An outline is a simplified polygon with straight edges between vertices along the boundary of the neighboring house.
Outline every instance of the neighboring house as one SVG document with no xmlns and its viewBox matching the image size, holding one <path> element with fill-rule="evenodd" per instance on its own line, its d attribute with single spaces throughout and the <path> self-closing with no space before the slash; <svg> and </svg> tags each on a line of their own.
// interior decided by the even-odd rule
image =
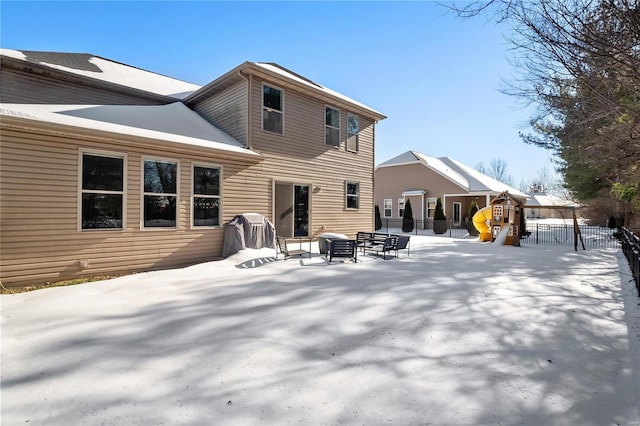
<svg viewBox="0 0 640 426">
<path fill-rule="evenodd" d="M 280 236 L 313 238 L 325 230 L 349 234 L 373 227 L 374 126 L 385 115 L 275 64 L 246 62 L 202 87 L 89 54 L 0 50 L 2 77 L 0 115 L 0 252 L 0 279 L 5 286 L 86 276 L 176 267 L 220 258 L 223 242 L 223 225 L 239 213 L 261 213 L 274 223 Z"/>
<path fill-rule="evenodd" d="M 578 204 L 569 200 L 545 193 L 534 193 L 529 195 L 530 198 L 527 202 L 527 206 L 525 209 L 526 219 L 541 219 L 554 218 L 571 219 L 573 216 L 572 209 L 580 207 Z"/>
<path fill-rule="evenodd" d="M 410 199 L 414 218 L 418 222 L 418 226 L 431 229 L 437 198 L 441 198 L 447 220 L 456 227 L 465 227 L 468 219 L 468 214 L 471 203 L 475 201 L 479 208 L 488 206 L 492 198 L 505 191 L 517 197 L 527 199 L 527 195 L 507 185 L 485 175 L 457 161 L 447 157 L 436 158 L 412 151 L 408 151 L 378 165 L 375 170 L 375 203 L 379 206 L 382 220 L 388 219 L 397 224 L 403 215 L 405 202 Z"/>
</svg>

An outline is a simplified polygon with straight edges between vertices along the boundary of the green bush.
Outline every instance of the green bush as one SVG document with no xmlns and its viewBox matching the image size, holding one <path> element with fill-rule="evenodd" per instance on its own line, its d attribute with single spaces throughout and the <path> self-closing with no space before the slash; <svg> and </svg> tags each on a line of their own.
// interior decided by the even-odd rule
<svg viewBox="0 0 640 426">
<path fill-rule="evenodd" d="M 472 201 L 470 205 L 469 213 L 468 216 L 470 222 L 477 211 L 479 210 L 477 203 L 474 201 Z"/>
<path fill-rule="evenodd" d="M 441 198 L 438 198 L 436 204 L 434 215 L 434 220 L 446 220 L 446 217 L 444 213 Z"/>
<path fill-rule="evenodd" d="M 412 232 L 414 227 L 414 220 L 410 200 L 407 200 L 405 204 L 402 227 L 403 232 Z"/>
<path fill-rule="evenodd" d="M 376 203 L 375 208 L 375 230 L 377 231 L 381 229 L 382 228 L 382 224 L 381 217 L 378 205 Z"/>
</svg>

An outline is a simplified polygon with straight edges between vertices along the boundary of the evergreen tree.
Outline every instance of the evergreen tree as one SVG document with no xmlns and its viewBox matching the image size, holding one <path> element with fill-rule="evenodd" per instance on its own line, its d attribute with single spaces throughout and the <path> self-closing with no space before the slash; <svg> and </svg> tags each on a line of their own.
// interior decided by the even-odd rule
<svg viewBox="0 0 640 426">
<path fill-rule="evenodd" d="M 473 224 L 472 219 L 473 221 L 473 216 L 476 214 L 479 209 L 477 203 L 473 200 L 470 205 L 468 217 L 467 229 L 470 235 L 475 236 L 479 235 L 477 230 Z"/>
<path fill-rule="evenodd" d="M 414 227 L 414 220 L 410 200 L 407 200 L 405 206 L 403 218 L 402 228 L 403 232 L 412 232 Z"/>
<path fill-rule="evenodd" d="M 434 215 L 434 220 L 445 220 L 446 222 L 446 217 L 444 213 L 441 198 L 438 198 L 436 204 Z"/>
<path fill-rule="evenodd" d="M 382 228 L 382 224 L 380 212 L 378 205 L 376 203 L 375 208 L 375 230 L 377 231 L 381 229 Z"/>
<path fill-rule="evenodd" d="M 438 198 L 436 204 L 434 215 L 434 222 L 433 227 L 434 233 L 438 234 L 442 234 L 446 232 L 448 228 L 445 214 L 444 213 L 441 198 Z"/>
</svg>

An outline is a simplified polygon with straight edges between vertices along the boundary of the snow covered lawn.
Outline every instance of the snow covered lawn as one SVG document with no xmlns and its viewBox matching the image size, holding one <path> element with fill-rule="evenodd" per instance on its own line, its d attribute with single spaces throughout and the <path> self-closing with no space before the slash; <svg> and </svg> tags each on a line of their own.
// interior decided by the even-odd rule
<svg viewBox="0 0 640 426">
<path fill-rule="evenodd" d="M 570 248 L 544 246 L 506 247 L 465 239 L 413 235 L 410 258 L 383 260 L 365 256 L 358 264 L 335 262 L 328 266 L 317 253 L 311 258 L 273 261 L 274 250 L 245 250 L 224 261 L 201 264 L 185 269 L 138 274 L 95 283 L 2 296 L 2 425 L 379 425 L 640 425 L 640 304 L 626 263 L 619 250 L 592 250 L 573 252 Z"/>
</svg>

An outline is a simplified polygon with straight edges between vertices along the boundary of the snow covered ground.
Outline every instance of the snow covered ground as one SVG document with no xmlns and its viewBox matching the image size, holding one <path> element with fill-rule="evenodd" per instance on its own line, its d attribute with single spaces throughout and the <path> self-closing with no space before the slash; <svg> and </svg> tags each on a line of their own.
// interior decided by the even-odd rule
<svg viewBox="0 0 640 426">
<path fill-rule="evenodd" d="M 138 274 L 101 282 L 2 296 L 2 388 L 2 425 L 378 425 L 640 425 L 640 300 L 631 281 L 628 265 L 617 249 L 578 251 L 563 246 L 501 246 L 472 240 L 412 235 L 410 258 L 385 260 L 362 255 L 358 264 L 337 262 L 329 265 L 317 253 L 311 258 L 274 260 L 274 250 L 245 250 L 228 259 L 177 270 Z"/>
</svg>

